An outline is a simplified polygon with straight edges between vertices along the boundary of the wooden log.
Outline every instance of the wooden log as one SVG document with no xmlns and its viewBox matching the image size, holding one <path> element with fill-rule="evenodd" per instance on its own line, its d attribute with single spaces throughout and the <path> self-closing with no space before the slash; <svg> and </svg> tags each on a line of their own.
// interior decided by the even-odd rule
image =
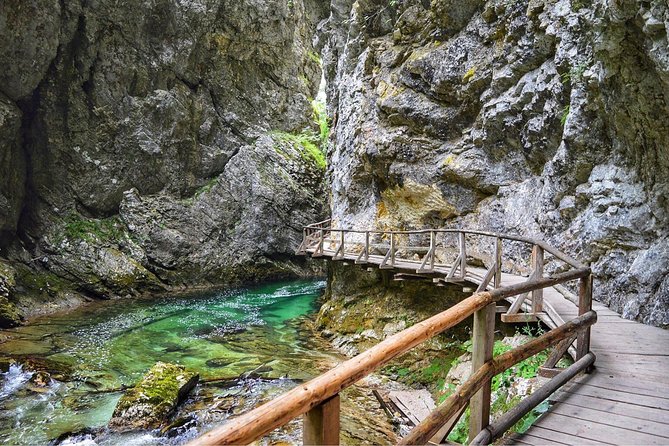
<svg viewBox="0 0 669 446">
<path fill-rule="evenodd" d="M 596 359 L 594 353 L 589 353 L 573 364 L 518 404 L 508 412 L 499 417 L 493 424 L 488 426 L 483 430 L 471 441 L 470 445 L 487 445 L 501 436 L 518 421 L 529 412 L 579 373 L 592 365 Z"/>
<path fill-rule="evenodd" d="M 215 444 L 247 444 L 261 437 L 276 428 L 301 415 L 382 366 L 391 360 L 426 340 L 431 338 L 461 322 L 478 310 L 498 300 L 537 288 L 542 288 L 587 276 L 591 273 L 589 267 L 570 271 L 532 282 L 525 282 L 487 292 L 477 293 L 451 307 L 445 311 L 412 326 L 388 338 L 366 351 L 306 383 L 295 388 L 251 411 L 212 430 L 189 443 L 192 446 L 201 446 Z M 442 426 L 437 426 L 433 434 Z"/>
<path fill-rule="evenodd" d="M 536 354 L 557 343 L 561 340 L 588 327 L 596 322 L 597 317 L 595 312 L 591 311 L 568 322 L 521 346 L 500 355 L 484 364 L 431 414 L 398 443 L 402 445 L 424 444 L 439 430 L 443 423 L 466 404 L 472 397 L 488 380 L 519 362 Z"/>
<path fill-rule="evenodd" d="M 493 354 L 495 311 L 495 304 L 493 302 L 484 308 L 474 313 L 474 317 L 472 341 L 472 358 L 471 375 L 486 363 L 492 359 Z M 469 438 L 475 437 L 483 428 L 489 424 L 490 418 L 491 392 L 491 380 L 487 378 L 480 389 L 472 398 L 470 402 L 470 411 Z"/>
<path fill-rule="evenodd" d="M 340 396 L 337 394 L 312 409 L 303 415 L 303 445 L 339 445 L 340 425 Z"/>
</svg>

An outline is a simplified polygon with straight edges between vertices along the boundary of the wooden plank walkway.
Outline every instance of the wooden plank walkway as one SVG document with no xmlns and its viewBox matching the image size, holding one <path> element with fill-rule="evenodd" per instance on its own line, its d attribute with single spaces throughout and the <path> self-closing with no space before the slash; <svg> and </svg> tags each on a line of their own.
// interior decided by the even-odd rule
<svg viewBox="0 0 669 446">
<path fill-rule="evenodd" d="M 507 444 L 529 444 L 533 445 L 562 444 L 669 445 L 669 331 L 623 319 L 604 305 L 598 303 L 594 307 L 598 314 L 598 320 L 591 330 L 591 349 L 597 357 L 594 372 L 578 378 L 552 396 L 553 406 L 525 434 L 510 438 Z M 547 289 L 545 296 L 565 320 L 576 317 L 575 309 L 567 305 Z"/>
<path fill-rule="evenodd" d="M 669 445 L 669 331 L 623 319 L 617 314 L 599 302 L 593 302 L 593 308 L 598 314 L 598 322 L 592 327 L 591 349 L 597 357 L 594 371 L 571 382 L 551 397 L 552 406 L 525 434 L 509 436 L 505 444 L 538 445 L 599 445 L 603 444 L 624 445 Z M 546 288 L 543 292 L 545 311 L 539 318 L 552 328 L 576 317 L 579 309 L 555 288 Z M 389 270 L 413 275 L 417 273 L 417 261 L 397 258 Z M 485 269 L 466 265 L 466 280 L 479 285 L 486 273 Z M 529 280 L 524 277 L 503 273 L 501 287 Z M 451 265 L 436 265 L 430 275 L 444 277 L 451 269 Z M 377 266 L 383 264 L 384 256 L 370 254 L 366 263 Z M 359 256 L 344 252 L 337 260 L 353 262 Z M 323 248 L 322 257 L 335 257 L 336 250 Z"/>
</svg>

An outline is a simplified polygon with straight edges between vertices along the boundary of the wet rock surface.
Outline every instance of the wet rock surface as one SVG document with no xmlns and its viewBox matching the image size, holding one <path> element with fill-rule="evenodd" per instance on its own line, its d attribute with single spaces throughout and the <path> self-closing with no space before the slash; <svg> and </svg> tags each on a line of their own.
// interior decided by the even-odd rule
<svg viewBox="0 0 669 446">
<path fill-rule="evenodd" d="M 356 2 L 342 0 L 331 2 L 331 17 L 323 25 L 319 46 L 323 48 L 331 114 L 335 117 L 334 144 L 329 170 L 332 186 L 332 214 L 335 224 L 343 227 L 380 228 L 471 227 L 538 237 L 591 265 L 596 275 L 595 297 L 627 317 L 658 326 L 669 326 L 668 272 L 664 258 L 668 241 L 667 205 L 669 81 L 667 32 L 669 12 L 665 1 L 580 1 L 572 0 L 480 1 L 461 6 L 449 1 Z"/>
<path fill-rule="evenodd" d="M 126 391 L 117 404 L 109 424 L 114 429 L 150 429 L 158 427 L 165 423 L 168 417 L 175 409 L 177 405 L 185 399 L 190 391 L 196 386 L 200 375 L 187 371 L 185 367 L 173 364 L 159 362 L 151 368 L 137 385 Z"/>
</svg>

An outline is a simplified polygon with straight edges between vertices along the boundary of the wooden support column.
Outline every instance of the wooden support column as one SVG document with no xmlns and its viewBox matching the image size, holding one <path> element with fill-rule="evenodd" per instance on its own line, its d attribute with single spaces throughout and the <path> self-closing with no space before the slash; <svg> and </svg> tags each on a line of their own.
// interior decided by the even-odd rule
<svg viewBox="0 0 669 446">
<path fill-rule="evenodd" d="M 499 288 L 501 284 L 502 274 L 502 239 L 498 237 L 494 240 L 496 241 L 495 246 L 495 261 L 496 269 L 494 281 L 494 288 Z"/>
<path fill-rule="evenodd" d="M 394 234 L 392 231 L 390 234 L 390 265 L 394 267 L 395 261 L 395 241 Z"/>
<path fill-rule="evenodd" d="M 492 359 L 493 353 L 495 314 L 495 302 L 474 313 L 472 364 L 472 375 L 487 361 Z M 472 398 L 470 402 L 470 415 L 469 436 L 470 440 L 477 436 L 479 432 L 489 424 L 490 420 L 491 390 L 491 380 L 487 380 L 481 389 Z"/>
<path fill-rule="evenodd" d="M 579 316 L 586 313 L 592 309 L 592 283 L 593 277 L 591 273 L 589 276 L 580 279 L 579 284 Z M 590 350 L 590 327 L 579 334 L 577 338 L 577 355 L 576 360 L 578 360 L 585 356 Z"/>
<path fill-rule="evenodd" d="M 533 272 L 532 279 L 538 279 L 543 278 L 544 262 L 544 251 L 539 245 L 533 245 L 532 256 Z M 531 294 L 532 302 L 532 313 L 536 314 L 543 311 L 543 289 L 536 290 L 533 290 Z"/>
<path fill-rule="evenodd" d="M 303 415 L 303 445 L 339 445 L 340 423 L 340 396 L 337 394 L 312 409 Z"/>
<path fill-rule="evenodd" d="M 369 258 L 369 249 L 370 239 L 370 235 L 369 231 L 366 231 L 365 234 L 365 251 L 364 258 L 365 262 L 368 262 Z"/>
</svg>

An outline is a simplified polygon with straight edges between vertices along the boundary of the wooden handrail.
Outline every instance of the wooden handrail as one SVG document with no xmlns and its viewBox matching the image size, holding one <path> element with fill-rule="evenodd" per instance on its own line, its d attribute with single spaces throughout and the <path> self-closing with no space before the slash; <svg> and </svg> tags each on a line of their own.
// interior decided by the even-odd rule
<svg viewBox="0 0 669 446">
<path fill-rule="evenodd" d="M 335 368 L 291 390 L 279 397 L 203 435 L 189 443 L 190 446 L 199 446 L 215 444 L 248 444 L 293 419 L 309 411 L 406 351 L 454 326 L 484 307 L 499 300 L 519 294 L 590 276 L 590 268 L 579 268 L 550 277 L 525 282 L 474 294 L 446 310 L 387 338 L 375 346 L 357 356 L 342 363 Z"/>
<path fill-rule="evenodd" d="M 508 412 L 499 417 L 496 421 L 483 429 L 470 443 L 471 446 L 478 445 L 487 445 L 501 436 L 524 416 L 579 373 L 592 366 L 596 358 L 592 352 L 589 353 L 551 379 L 551 380 L 529 396 Z"/>
<path fill-rule="evenodd" d="M 461 409 L 482 386 L 493 377 L 511 367 L 519 362 L 537 354 L 553 345 L 577 332 L 581 332 L 596 322 L 597 316 L 593 310 L 558 327 L 529 342 L 502 354 L 487 362 L 481 367 L 437 408 L 405 437 L 401 440 L 400 445 L 426 444 L 430 439 L 453 414 Z"/>
<path fill-rule="evenodd" d="M 563 252 L 549 245 L 542 240 L 517 235 L 496 233 L 487 231 L 463 229 L 427 229 L 399 231 L 367 230 L 348 229 L 316 226 L 330 222 L 326 220 L 306 227 L 311 228 L 322 229 L 325 231 L 334 233 L 341 232 L 356 234 L 366 234 L 364 233 L 383 235 L 408 235 L 429 234 L 433 232 L 436 234 L 455 233 L 459 233 L 497 238 L 525 243 L 538 246 L 544 251 L 549 253 L 558 259 L 575 268 L 583 268 L 587 266 Z"/>
</svg>

